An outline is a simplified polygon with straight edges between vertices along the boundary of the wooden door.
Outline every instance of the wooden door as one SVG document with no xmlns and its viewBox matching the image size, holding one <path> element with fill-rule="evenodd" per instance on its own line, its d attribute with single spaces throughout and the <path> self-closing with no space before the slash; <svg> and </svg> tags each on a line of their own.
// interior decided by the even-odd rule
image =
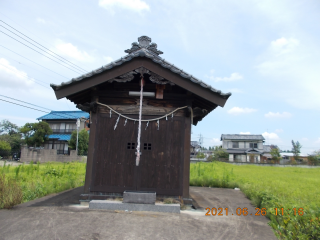
<svg viewBox="0 0 320 240">
<path fill-rule="evenodd" d="M 160 120 L 159 131 L 156 121 L 150 122 L 146 128 L 146 122 L 142 122 L 141 139 L 141 159 L 138 168 L 135 163 L 136 159 L 135 151 L 136 153 L 138 122 L 128 121 L 125 125 L 125 118 L 120 118 L 115 131 L 114 129 L 118 116 L 114 115 L 110 118 L 110 114 L 100 114 L 98 118 L 97 127 L 97 133 L 95 141 L 95 146 L 91 191 L 100 192 L 116 192 L 121 193 L 125 190 L 154 191 L 161 195 L 182 195 L 182 182 L 184 130 L 184 117 L 180 117 L 168 118 L 168 120 Z M 157 116 L 146 116 L 147 119 L 153 118 Z M 138 118 L 135 114 L 129 117 Z"/>
</svg>

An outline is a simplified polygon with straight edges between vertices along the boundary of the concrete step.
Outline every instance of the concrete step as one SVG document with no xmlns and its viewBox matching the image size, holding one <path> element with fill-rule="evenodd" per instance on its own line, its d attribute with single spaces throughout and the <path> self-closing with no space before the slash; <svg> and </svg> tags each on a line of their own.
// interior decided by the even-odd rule
<svg viewBox="0 0 320 240">
<path fill-rule="evenodd" d="M 146 211 L 161 212 L 176 213 L 180 213 L 180 204 L 161 204 L 157 203 L 153 204 L 145 204 L 127 203 L 123 203 L 118 201 L 102 200 L 93 200 L 89 202 L 89 209 L 94 210 L 121 210 L 126 211 L 124 210 L 133 211 Z"/>
</svg>

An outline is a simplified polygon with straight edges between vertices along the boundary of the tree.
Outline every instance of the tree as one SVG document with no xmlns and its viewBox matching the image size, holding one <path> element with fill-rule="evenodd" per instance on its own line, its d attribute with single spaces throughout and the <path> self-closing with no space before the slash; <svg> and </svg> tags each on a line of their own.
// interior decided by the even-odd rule
<svg viewBox="0 0 320 240">
<path fill-rule="evenodd" d="M 10 154 L 11 148 L 10 144 L 4 141 L 0 141 L 0 156 L 9 156 Z"/>
<path fill-rule="evenodd" d="M 26 123 L 20 130 L 23 135 L 25 139 L 25 141 L 28 146 L 34 146 L 38 147 L 42 145 L 45 141 L 49 140 L 49 135 L 53 133 L 48 123 L 41 121 L 42 122 L 34 123 Z"/>
<path fill-rule="evenodd" d="M 19 127 L 15 124 L 14 124 L 9 121 L 5 119 L 0 122 L 0 134 L 2 134 L 6 133 L 10 135 L 16 134 L 19 133 Z"/>
<path fill-rule="evenodd" d="M 19 151 L 24 141 L 20 132 L 20 128 L 15 124 L 14 124 L 7 120 L 2 120 L 0 123 L 0 141 L 4 141 L 10 144 L 12 150 L 16 150 Z"/>
<path fill-rule="evenodd" d="M 300 154 L 300 150 L 302 147 L 302 145 L 297 141 L 298 142 L 294 142 L 292 139 L 292 150 L 294 157 L 295 160 L 297 161 L 299 158 Z"/>
<path fill-rule="evenodd" d="M 217 146 L 216 147 L 215 146 L 213 150 L 212 148 L 213 152 L 213 160 L 218 160 L 220 158 L 228 158 L 229 156 L 229 154 L 225 151 L 226 150 Z"/>
<path fill-rule="evenodd" d="M 279 162 L 281 156 L 278 148 L 272 148 L 270 153 L 272 157 L 272 158 L 275 162 Z"/>
<path fill-rule="evenodd" d="M 78 141 L 78 154 L 81 155 L 82 155 L 88 151 L 89 136 L 88 132 L 84 129 L 83 129 L 79 132 Z M 71 137 L 70 141 L 68 141 L 69 147 L 72 149 L 76 149 L 77 133 L 77 131 L 73 131 Z"/>
</svg>

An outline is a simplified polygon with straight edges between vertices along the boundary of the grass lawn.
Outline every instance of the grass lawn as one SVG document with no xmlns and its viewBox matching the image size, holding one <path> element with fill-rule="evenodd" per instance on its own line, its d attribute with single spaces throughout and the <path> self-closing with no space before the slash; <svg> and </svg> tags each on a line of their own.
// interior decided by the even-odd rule
<svg viewBox="0 0 320 240">
<path fill-rule="evenodd" d="M 190 186 L 205 186 L 230 188 L 239 187 L 249 199 L 251 199 L 254 205 L 260 208 L 266 208 L 267 216 L 270 220 L 270 224 L 278 237 L 285 239 L 320 239 L 320 168 L 279 167 L 254 166 L 250 165 L 239 166 L 220 162 L 213 162 L 209 163 L 199 163 L 191 164 L 190 171 Z M 296 214 L 294 214 L 294 208 L 296 208 Z M 278 209 L 277 216 L 275 209 Z M 283 216 L 281 209 L 283 207 Z"/>
<path fill-rule="evenodd" d="M 10 208 L 13 206 L 22 202 L 26 202 L 53 193 L 57 193 L 66 190 L 84 185 L 86 167 L 86 163 L 74 162 L 62 163 L 54 162 L 56 163 L 50 162 L 51 163 L 33 164 L 14 166 L 6 165 L 0 168 L 0 208 Z"/>
</svg>

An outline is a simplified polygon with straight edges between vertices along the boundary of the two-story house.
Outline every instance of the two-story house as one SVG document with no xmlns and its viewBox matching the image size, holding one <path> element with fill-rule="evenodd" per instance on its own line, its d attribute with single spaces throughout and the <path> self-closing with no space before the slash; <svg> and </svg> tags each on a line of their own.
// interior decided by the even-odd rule
<svg viewBox="0 0 320 240">
<path fill-rule="evenodd" d="M 80 124 L 79 131 L 80 131 L 86 127 L 85 122 L 89 117 L 89 113 L 82 111 L 51 111 L 49 114 L 42 116 L 36 119 L 39 120 L 44 121 L 48 123 L 53 132 L 49 137 L 49 141 L 44 143 L 44 149 L 57 149 L 57 154 L 68 154 L 68 141 L 70 140 L 72 131 L 77 130 L 76 122 L 78 118 L 80 120 Z"/>
<path fill-rule="evenodd" d="M 263 142 L 264 144 L 265 139 L 262 135 L 236 134 L 222 134 L 221 137 L 222 144 L 222 148 L 226 150 L 229 154 L 229 161 L 246 162 L 260 162 L 261 157 L 264 152 Z"/>
</svg>

